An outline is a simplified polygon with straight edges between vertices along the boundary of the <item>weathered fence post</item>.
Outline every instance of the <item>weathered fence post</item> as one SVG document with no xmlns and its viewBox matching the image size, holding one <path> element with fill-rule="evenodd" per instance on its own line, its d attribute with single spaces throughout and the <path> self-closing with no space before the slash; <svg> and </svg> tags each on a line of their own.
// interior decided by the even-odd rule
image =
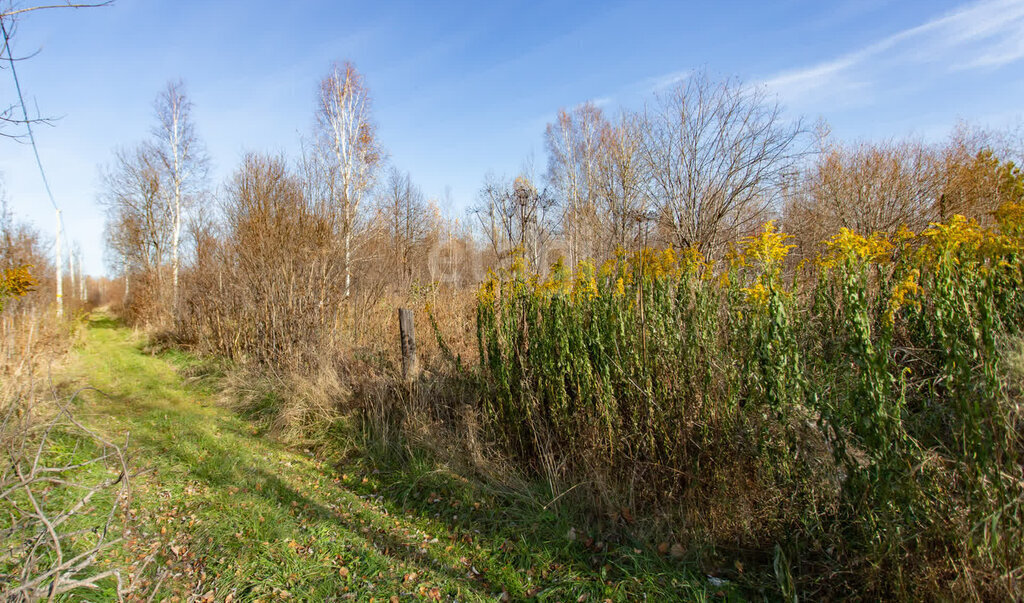
<svg viewBox="0 0 1024 603">
<path fill-rule="evenodd" d="M 416 354 L 415 337 L 413 315 L 413 311 L 405 308 L 399 308 L 398 311 L 402 359 L 402 366 L 403 378 L 408 382 L 414 381 L 418 375 L 418 362 Z"/>
</svg>

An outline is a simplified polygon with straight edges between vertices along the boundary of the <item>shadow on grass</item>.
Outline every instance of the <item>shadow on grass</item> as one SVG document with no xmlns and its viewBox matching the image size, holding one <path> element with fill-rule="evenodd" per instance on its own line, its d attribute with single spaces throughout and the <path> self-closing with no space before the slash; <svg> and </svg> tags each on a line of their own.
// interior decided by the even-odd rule
<svg viewBox="0 0 1024 603">
<path fill-rule="evenodd" d="M 218 555 L 237 560 L 252 556 L 256 544 L 269 542 L 286 549 L 287 540 L 302 540 L 314 529 L 336 529 L 340 535 L 336 553 L 353 546 L 372 567 L 391 568 L 408 565 L 421 574 L 428 572 L 445 581 L 457 582 L 480 597 L 491 597 L 484 583 L 473 583 L 449 565 L 419 551 L 419 547 L 385 528 L 384 522 L 393 522 L 356 495 L 328 487 L 317 493 L 319 500 L 301 492 L 283 476 L 313 481 L 316 477 L 311 466 L 297 466 L 305 461 L 283 456 L 277 447 L 248 434 L 231 421 L 221 424 L 199 416 L 187 407 L 177 408 L 159 401 L 164 387 L 148 382 L 137 397 L 115 396 L 92 403 L 132 409 L 132 447 L 136 453 L 136 463 L 144 468 L 156 467 L 162 500 L 188 503 L 184 489 L 194 485 L 211 494 L 197 506 L 208 520 L 201 532 L 191 535 L 194 546 L 203 547 L 209 564 Z M 320 593 L 335 591 L 342 581 L 335 573 L 290 588 L 299 592 Z M 224 586 L 251 593 L 260 579 L 234 576 Z M 209 574 L 232 576 L 224 567 L 206 567 Z M 325 504 L 334 495 L 339 504 Z M 330 482 L 330 472 L 318 476 Z M 244 533 L 244 538 L 232 538 L 235 533 Z M 296 466 L 283 467 L 287 462 Z"/>
<path fill-rule="evenodd" d="M 557 510 L 545 506 L 553 497 L 541 491 L 519 492 L 495 490 L 436 467 L 425 453 L 405 464 L 390 458 L 368 454 L 362 459 L 370 464 L 369 474 L 380 470 L 376 491 L 371 484 L 357 483 L 348 487 L 363 495 L 378 494 L 392 513 L 408 514 L 440 523 L 454 541 L 478 545 L 490 553 L 476 567 L 491 576 L 516 599 L 534 596 L 574 601 L 581 594 L 624 600 L 636 600 L 642 598 L 700 600 L 708 597 L 703 576 L 696 568 L 660 558 L 643 543 L 633 540 L 625 528 L 610 521 L 595 522 L 566 510 Z M 528 573 L 535 577 L 529 587 L 509 574 Z M 588 531 L 583 525 L 601 525 Z"/>
<path fill-rule="evenodd" d="M 254 593 L 270 584 L 289 586 L 289 559 L 303 577 L 292 589 L 305 593 L 334 594 L 345 581 L 322 560 L 299 558 L 287 541 L 309 540 L 319 530 L 330 535 L 317 541 L 339 559 L 355 552 L 360 563 L 405 590 L 402 567 L 439 578 L 447 596 L 459 594 L 488 599 L 506 591 L 515 601 L 529 597 L 575 600 L 581 593 L 627 601 L 638 598 L 707 598 L 703 580 L 687 569 L 635 548 L 623 532 L 613 529 L 593 535 L 580 531 L 576 540 L 567 536 L 575 520 L 538 505 L 541 496 L 519 498 L 438 469 L 422 454 L 396 462 L 369 453 L 331 469 L 314 463 L 253 434 L 252 425 L 237 416 L 203 410 L 195 401 L 208 396 L 203 387 L 169 378 L 126 338 L 103 352 L 118 360 L 122 391 L 108 391 L 112 399 L 90 398 L 95 406 L 129 422 L 137 465 L 159 469 L 151 479 L 160 490 L 143 503 L 152 509 L 174 504 L 189 508 L 205 520 L 187 536 L 205 560 L 205 571 L 241 593 Z M 94 313 L 88 326 L 94 329 L 118 329 L 117 319 Z M 409 534 L 436 534 L 438 541 L 429 546 Z M 195 485 L 205 494 L 194 496 L 185 490 Z M 179 365 L 179 356 L 159 360 Z M 238 562 L 251 564 L 239 574 Z M 298 490 L 304 481 L 309 493 Z"/>
</svg>

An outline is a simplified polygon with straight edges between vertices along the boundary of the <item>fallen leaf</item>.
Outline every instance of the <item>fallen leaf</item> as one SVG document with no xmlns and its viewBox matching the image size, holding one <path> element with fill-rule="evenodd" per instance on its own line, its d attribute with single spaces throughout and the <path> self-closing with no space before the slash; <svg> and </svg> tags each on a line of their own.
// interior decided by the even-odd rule
<svg viewBox="0 0 1024 603">
<path fill-rule="evenodd" d="M 685 555 L 685 548 L 678 542 L 673 544 L 670 550 L 670 555 L 674 558 L 679 559 Z"/>
<path fill-rule="evenodd" d="M 665 555 L 669 552 L 670 548 L 670 544 L 666 542 L 662 542 L 657 545 L 657 551 L 659 555 Z"/>
</svg>

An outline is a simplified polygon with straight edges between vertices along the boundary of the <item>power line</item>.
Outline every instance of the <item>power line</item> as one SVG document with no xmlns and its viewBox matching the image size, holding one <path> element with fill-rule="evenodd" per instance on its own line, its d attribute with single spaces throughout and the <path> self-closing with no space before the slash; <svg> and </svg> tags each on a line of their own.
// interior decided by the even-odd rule
<svg viewBox="0 0 1024 603">
<path fill-rule="evenodd" d="M 17 74 L 15 64 L 9 42 L 9 35 L 2 18 L 0 18 L 0 26 L 4 39 L 4 47 L 10 67 L 23 115 L 24 120 L 39 171 L 50 202 L 55 210 L 59 210 L 53 195 L 38 151 L 31 124 Z"/>
<path fill-rule="evenodd" d="M 61 251 L 61 237 L 68 246 L 69 254 L 73 253 L 72 248 L 66 234 L 67 230 L 63 223 L 63 214 L 56 203 L 41 160 L 32 128 L 32 121 L 29 116 L 17 73 L 12 51 L 10 45 L 10 36 L 2 16 L 0 16 L 0 27 L 4 40 L 4 50 L 7 56 L 22 112 L 24 121 L 37 165 L 49 200 L 56 212 L 57 217 L 56 250 L 55 266 L 56 270 L 56 291 L 57 313 L 58 319 L 63 315 L 62 274 L 63 255 Z M 73 274 L 73 256 L 69 255 L 69 267 Z"/>
</svg>

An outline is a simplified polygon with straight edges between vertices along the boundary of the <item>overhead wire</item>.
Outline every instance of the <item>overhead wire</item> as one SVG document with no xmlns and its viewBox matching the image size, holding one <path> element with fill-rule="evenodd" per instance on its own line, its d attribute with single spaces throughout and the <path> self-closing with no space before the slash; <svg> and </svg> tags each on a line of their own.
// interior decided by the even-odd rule
<svg viewBox="0 0 1024 603">
<path fill-rule="evenodd" d="M 30 120 L 17 73 L 15 62 L 10 45 L 10 37 L 6 26 L 0 17 L 0 27 L 4 40 L 4 50 L 9 63 L 27 131 L 34 155 L 49 201 L 55 210 L 59 210 L 54 198 L 51 188 L 42 163 L 40 157 L 32 128 L 32 120 Z"/>
<path fill-rule="evenodd" d="M 23 121 L 25 125 L 38 169 L 49 201 L 56 212 L 60 223 L 60 230 L 63 234 L 64 243 L 68 248 L 70 267 L 73 272 L 73 252 L 67 234 L 67 229 L 64 223 L 63 214 L 56 202 L 40 156 L 32 127 L 32 119 L 30 119 L 18 76 L 14 57 L 10 44 L 10 34 L 2 17 L 0 17 L 0 32 L 3 36 L 4 49 L 11 71 L 20 106 L 22 110 Z M 57 258 L 58 265 L 64 258 Z"/>
</svg>

